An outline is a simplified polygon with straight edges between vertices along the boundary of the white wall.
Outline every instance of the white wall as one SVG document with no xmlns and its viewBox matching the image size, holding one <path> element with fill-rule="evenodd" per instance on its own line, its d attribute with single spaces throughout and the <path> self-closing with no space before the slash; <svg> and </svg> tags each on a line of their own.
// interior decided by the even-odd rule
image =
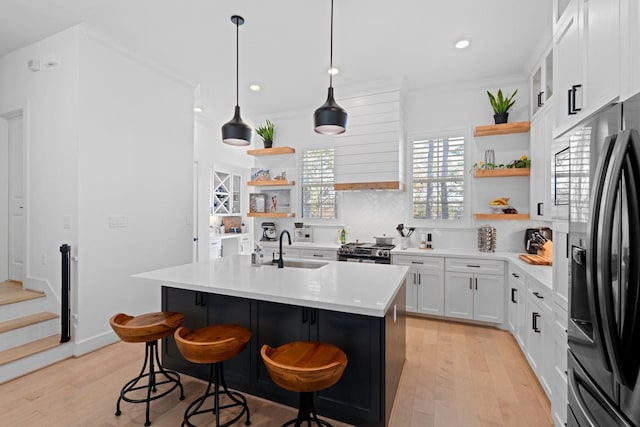
<svg viewBox="0 0 640 427">
<path fill-rule="evenodd" d="M 413 90 L 406 93 L 404 100 L 404 111 L 407 149 L 412 136 L 453 129 L 462 129 L 466 133 L 470 164 L 484 159 L 484 150 L 494 148 L 498 162 L 508 162 L 528 153 L 529 141 L 528 134 L 478 138 L 472 137 L 475 126 L 493 124 L 493 112 L 489 103 L 486 91 L 496 92 L 499 88 L 508 93 L 518 90 L 517 100 L 510 112 L 509 122 L 528 120 L 528 79 L 524 76 L 506 76 L 495 81 L 477 82 L 461 86 L 424 90 Z M 322 222 L 300 218 L 275 220 L 281 229 L 291 229 L 295 221 L 301 221 L 315 226 L 314 237 L 315 241 L 336 242 L 338 230 L 344 225 L 347 232 L 347 240 L 373 241 L 372 237 L 381 235 L 396 236 L 395 226 L 402 222 L 406 227 L 413 226 L 419 227 L 412 239 L 412 246 L 419 245 L 420 231 L 433 233 L 434 246 L 441 248 L 477 248 L 477 228 L 488 222 L 473 220 L 456 228 L 436 229 L 411 218 L 411 192 L 379 191 L 339 192 L 339 218 L 335 221 Z M 529 186 L 527 178 L 500 179 L 478 180 L 469 179 L 470 215 L 474 212 L 489 212 L 486 202 L 496 197 L 508 196 L 520 212 L 529 212 L 528 199 Z M 299 151 L 320 146 L 334 146 L 331 138 L 314 133 L 312 122 L 312 109 L 269 118 L 276 124 L 276 145 L 290 145 Z M 522 251 L 522 235 L 525 228 L 542 224 L 527 221 L 493 221 L 488 224 L 497 228 L 497 249 L 501 251 Z M 297 158 L 287 160 L 297 176 Z M 259 240 L 261 233 L 257 222 L 254 236 Z M 264 159 L 255 160 L 269 166 Z"/>
<path fill-rule="evenodd" d="M 8 185 L 8 124 L 7 119 L 0 117 L 0 281 L 5 281 L 8 277 L 8 244 L 3 243 L 8 241 L 8 226 L 9 222 Z"/>
<path fill-rule="evenodd" d="M 69 243 L 75 250 L 77 243 L 77 217 L 78 85 L 78 57 L 77 46 L 78 28 L 73 28 L 11 53 L 0 58 L 0 113 L 22 109 L 27 131 L 24 135 L 24 145 L 27 158 L 26 206 L 27 216 L 27 235 L 25 269 L 25 286 L 43 289 L 50 286 L 55 298 L 59 298 L 60 288 L 60 257 L 59 248 L 62 243 Z M 60 60 L 60 65 L 49 68 L 42 67 L 38 73 L 27 70 L 27 60 L 38 59 L 42 62 L 45 57 L 53 55 Z M 63 229 L 63 215 L 72 216 L 72 229 Z M 2 196 L 2 203 L 6 203 L 6 198 Z"/>
<path fill-rule="evenodd" d="M 93 348 L 105 333 L 110 334 L 109 317 L 118 312 L 137 314 L 160 310 L 160 293 L 158 287 L 130 277 L 134 273 L 191 262 L 192 248 L 192 224 L 193 88 L 102 43 L 88 32 L 79 38 L 80 64 L 79 95 L 80 100 L 78 189 L 79 195 L 79 220 L 77 313 L 79 317 L 76 339 L 81 352 Z M 126 228 L 110 228 L 110 216 L 126 216 Z"/>
<path fill-rule="evenodd" d="M 81 354 L 117 339 L 108 324 L 109 317 L 118 312 L 137 313 L 160 309 L 160 294 L 157 287 L 129 277 L 134 273 L 191 261 L 192 240 L 190 220 L 192 214 L 193 88 L 180 81 L 88 36 L 87 27 L 77 26 L 0 58 L 0 113 L 23 107 L 28 129 L 24 140 L 28 158 L 27 200 L 28 220 L 26 284 L 49 283 L 54 293 L 60 289 L 59 245 L 69 243 L 78 259 L 72 270 L 73 312 L 78 315 L 74 335 L 75 354 Z M 27 60 L 54 55 L 60 65 L 33 73 L 26 69 Z M 109 215 L 122 215 L 127 217 L 127 228 L 109 228 Z M 63 228 L 64 216 L 71 217 L 71 228 Z"/>
</svg>

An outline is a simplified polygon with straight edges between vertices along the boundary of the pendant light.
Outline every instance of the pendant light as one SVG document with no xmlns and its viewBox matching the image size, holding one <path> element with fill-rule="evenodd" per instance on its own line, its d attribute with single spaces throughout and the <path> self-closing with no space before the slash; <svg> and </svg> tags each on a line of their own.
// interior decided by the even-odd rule
<svg viewBox="0 0 640 427">
<path fill-rule="evenodd" d="M 337 104 L 334 98 L 332 82 L 333 73 L 330 73 L 330 85 L 328 91 L 327 101 L 314 112 L 314 130 L 318 133 L 328 135 L 337 135 L 345 132 L 347 120 L 347 112 Z M 333 55 L 333 0 L 331 0 L 331 27 L 330 58 L 330 69 L 333 69 L 332 57 Z"/>
<path fill-rule="evenodd" d="M 231 18 L 232 23 L 236 24 L 236 104 L 233 118 L 222 127 L 222 138 L 224 143 L 236 146 L 245 146 L 250 144 L 251 140 L 252 131 L 251 127 L 244 123 L 240 115 L 238 88 L 239 82 L 239 26 L 244 24 L 244 18 L 234 14 Z"/>
</svg>

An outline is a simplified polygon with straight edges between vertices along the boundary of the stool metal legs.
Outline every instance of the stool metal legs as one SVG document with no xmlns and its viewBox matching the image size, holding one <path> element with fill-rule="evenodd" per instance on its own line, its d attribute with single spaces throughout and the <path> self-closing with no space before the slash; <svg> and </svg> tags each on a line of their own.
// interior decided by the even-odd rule
<svg viewBox="0 0 640 427">
<path fill-rule="evenodd" d="M 246 399 L 243 395 L 237 392 L 228 390 L 224 379 L 223 362 L 210 364 L 210 376 L 208 385 L 204 395 L 192 402 L 185 412 L 184 418 L 182 426 L 197 427 L 188 420 L 193 416 L 205 413 L 211 413 L 215 415 L 217 427 L 224 427 L 232 425 L 242 417 L 246 411 L 246 420 L 245 425 L 249 426 L 251 424 L 250 417 L 250 413 Z M 220 425 L 220 411 L 227 408 L 235 407 L 241 405 L 242 411 L 231 420 Z M 234 402 L 221 406 L 220 403 L 220 394 L 225 394 Z M 201 409 L 202 406 L 209 397 L 213 397 L 213 407 L 208 409 Z M 212 385 L 215 389 L 211 392 Z M 219 389 L 222 385 L 222 390 Z"/>
<path fill-rule="evenodd" d="M 300 392 L 300 403 L 297 418 L 289 421 L 282 425 L 282 427 L 292 426 L 297 427 L 305 427 L 303 426 L 312 427 L 312 422 L 319 426 L 332 427 L 328 422 L 319 419 L 316 414 L 313 393 L 311 392 Z"/>
<path fill-rule="evenodd" d="M 132 403 L 146 403 L 146 418 L 145 427 L 151 424 L 149 417 L 149 410 L 150 402 L 165 396 L 170 393 L 178 387 L 180 388 L 180 401 L 185 399 L 184 393 L 179 374 L 173 371 L 164 369 L 159 361 L 157 341 L 146 342 L 145 359 L 142 368 L 138 376 L 125 384 L 120 393 L 115 414 L 117 416 L 121 415 L 120 405 L 122 400 Z M 146 398 L 138 399 L 127 396 L 131 393 L 146 388 Z M 152 392 L 157 393 L 157 387 L 169 383 L 173 383 L 173 386 L 159 394 L 152 396 Z M 137 385 L 143 378 L 148 378 L 145 384 Z M 144 370 L 148 370 L 147 374 Z M 162 379 L 162 375 L 166 379 Z"/>
</svg>

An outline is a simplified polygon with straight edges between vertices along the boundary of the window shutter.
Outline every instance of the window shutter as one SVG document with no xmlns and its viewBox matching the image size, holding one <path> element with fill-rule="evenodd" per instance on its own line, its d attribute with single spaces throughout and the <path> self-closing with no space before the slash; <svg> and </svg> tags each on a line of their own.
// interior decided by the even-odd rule
<svg viewBox="0 0 640 427">
<path fill-rule="evenodd" d="M 315 218 L 332 219 L 336 217 L 336 194 L 334 188 L 334 148 L 310 150 L 302 152 L 301 165 L 301 181 L 302 195 L 301 199 L 302 203 L 302 218 Z"/>
<path fill-rule="evenodd" d="M 464 137 L 448 137 L 413 141 L 413 170 L 412 174 L 413 182 L 413 217 L 423 219 L 454 221 L 464 220 L 464 183 L 465 179 L 464 146 Z"/>
</svg>

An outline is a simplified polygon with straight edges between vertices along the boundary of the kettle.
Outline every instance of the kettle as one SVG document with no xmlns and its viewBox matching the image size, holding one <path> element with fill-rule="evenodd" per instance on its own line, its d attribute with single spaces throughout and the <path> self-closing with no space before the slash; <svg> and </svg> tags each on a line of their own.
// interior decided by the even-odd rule
<svg viewBox="0 0 640 427">
<path fill-rule="evenodd" d="M 271 222 L 263 222 L 261 225 L 263 232 L 262 238 L 259 240 L 264 241 L 272 241 L 277 239 L 277 232 L 275 223 Z"/>
</svg>

